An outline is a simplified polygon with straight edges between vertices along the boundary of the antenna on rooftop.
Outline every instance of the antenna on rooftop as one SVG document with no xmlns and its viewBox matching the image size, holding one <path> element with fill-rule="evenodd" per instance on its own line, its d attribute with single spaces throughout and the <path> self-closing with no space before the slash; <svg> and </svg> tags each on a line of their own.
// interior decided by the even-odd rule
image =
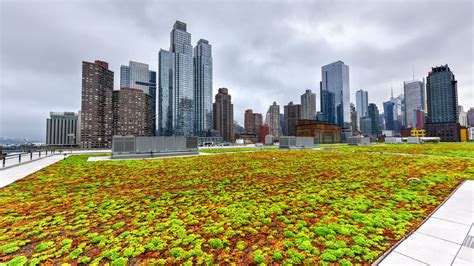
<svg viewBox="0 0 474 266">
<path fill-rule="evenodd" d="M 414 68 L 414 64 L 412 64 L 413 78 L 414 81 L 415 79 L 415 75 Z"/>
</svg>

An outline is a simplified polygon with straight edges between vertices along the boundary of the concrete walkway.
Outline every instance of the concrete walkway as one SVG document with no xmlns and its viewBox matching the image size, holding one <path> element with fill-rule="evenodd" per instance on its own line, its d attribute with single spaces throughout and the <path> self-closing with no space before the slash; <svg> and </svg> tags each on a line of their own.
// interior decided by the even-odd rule
<svg viewBox="0 0 474 266">
<path fill-rule="evenodd" d="M 424 223 L 411 235 L 403 241 L 394 249 L 381 261 L 380 265 L 474 265 L 474 211 L 473 207 L 474 203 L 474 181 L 465 181 L 445 203 Z"/>
<path fill-rule="evenodd" d="M 54 155 L 52 156 L 45 157 L 38 160 L 29 162 L 24 164 L 22 164 L 0 171 L 0 189 L 8 185 L 33 173 L 42 169 L 63 159 L 64 159 L 64 155 Z"/>
</svg>

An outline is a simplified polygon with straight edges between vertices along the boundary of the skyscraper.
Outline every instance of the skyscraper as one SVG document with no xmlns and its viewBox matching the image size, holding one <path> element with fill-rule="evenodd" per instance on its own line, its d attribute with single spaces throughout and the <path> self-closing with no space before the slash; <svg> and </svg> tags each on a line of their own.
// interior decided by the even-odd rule
<svg viewBox="0 0 474 266">
<path fill-rule="evenodd" d="M 112 139 L 113 116 L 112 101 L 112 97 L 114 81 L 114 72 L 108 69 L 108 63 L 103 61 L 96 60 L 94 63 L 82 61 L 82 85 L 81 108 L 81 147 L 110 147 Z"/>
<path fill-rule="evenodd" d="M 458 116 L 459 112 L 458 107 L 457 82 L 453 73 L 447 65 L 433 68 L 428 74 L 426 86 L 427 96 L 427 114 L 425 126 L 427 136 L 434 137 L 440 137 L 442 141 L 460 141 L 460 125 L 458 121 Z"/>
<path fill-rule="evenodd" d="M 304 94 L 301 95 L 301 119 L 306 119 L 315 120 L 316 116 L 316 94 L 311 92 L 311 90 L 306 90 Z"/>
<path fill-rule="evenodd" d="M 357 112 L 355 107 L 353 103 L 350 103 L 351 120 L 351 124 L 352 130 L 357 131 L 361 130 L 360 129 L 360 120 L 358 112 Z"/>
<path fill-rule="evenodd" d="M 254 133 L 258 135 L 260 134 L 260 129 L 263 124 L 263 117 L 261 113 L 255 113 L 253 114 L 254 126 L 255 130 Z"/>
<path fill-rule="evenodd" d="M 271 104 L 269 108 L 266 115 L 265 124 L 269 126 L 270 130 L 269 134 L 273 135 L 274 139 L 274 140 L 278 141 L 280 136 L 280 109 L 278 104 L 274 101 L 272 105 Z"/>
<path fill-rule="evenodd" d="M 302 119 L 301 116 L 301 105 L 297 104 L 293 104 L 293 102 L 289 102 L 289 104 L 284 106 L 284 117 L 285 123 L 284 132 L 283 132 L 285 136 L 296 136 L 296 126 L 298 122 L 298 120 Z M 313 115 L 313 119 L 314 121 L 314 117 Z"/>
<path fill-rule="evenodd" d="M 360 118 L 366 117 L 368 114 L 368 92 L 361 89 L 357 91 L 356 92 L 356 110 Z"/>
<path fill-rule="evenodd" d="M 194 92 L 195 118 L 194 116 L 195 124 L 195 132 L 198 136 L 211 129 L 213 126 L 212 115 L 213 117 L 212 103 L 213 75 L 212 56 L 212 48 L 208 41 L 203 39 L 200 39 L 194 49 Z"/>
<path fill-rule="evenodd" d="M 385 123 L 385 129 L 387 130 L 391 130 L 395 131 L 396 129 L 397 116 L 396 115 L 395 103 L 391 101 L 385 101 L 387 102 L 383 102 L 384 117 Z"/>
<path fill-rule="evenodd" d="M 156 71 L 149 71 L 149 67 L 147 64 L 131 61 L 129 61 L 129 66 L 122 65 L 120 71 L 121 69 L 120 84 L 120 88 L 129 88 L 140 89 L 146 94 L 151 96 L 151 105 L 152 111 L 151 128 L 154 136 L 157 129 L 156 126 L 156 104 L 157 100 L 156 89 Z"/>
<path fill-rule="evenodd" d="M 466 127 L 468 126 L 467 117 L 467 112 L 465 112 L 463 106 L 459 105 L 458 107 L 459 113 L 459 119 L 458 119 L 460 124 L 462 127 Z"/>
<path fill-rule="evenodd" d="M 158 108 L 158 125 L 157 129 L 160 136 L 168 136 L 173 135 L 173 91 L 172 82 L 173 78 L 172 73 L 172 65 L 173 55 L 171 52 L 161 49 L 159 52 L 158 69 L 159 67 L 158 78 L 158 82 L 159 86 L 158 91 L 158 99 L 159 103 Z"/>
<path fill-rule="evenodd" d="M 215 102 L 213 105 L 214 129 L 219 132 L 224 141 L 229 142 L 233 141 L 234 130 L 233 109 L 233 105 L 231 102 L 231 96 L 228 92 L 228 88 L 219 88 L 218 92 L 215 96 Z"/>
<path fill-rule="evenodd" d="M 365 132 L 370 134 L 373 136 L 378 136 L 380 132 L 379 123 L 379 112 L 378 108 L 375 103 L 370 103 L 368 107 L 368 117 L 370 118 L 371 124 L 371 132 Z"/>
<path fill-rule="evenodd" d="M 347 127 L 348 123 L 350 123 L 350 102 L 349 67 L 341 61 L 338 61 L 322 67 L 321 97 L 321 109 L 328 123 L 337 125 L 341 127 Z"/>
<path fill-rule="evenodd" d="M 244 128 L 246 133 L 254 133 L 255 130 L 254 127 L 253 111 L 252 109 L 248 109 L 245 111 L 244 118 Z"/>
<path fill-rule="evenodd" d="M 244 118 L 244 122 L 245 132 L 251 134 L 259 134 L 260 127 L 263 123 L 262 119 L 262 115 L 259 113 L 253 113 L 253 109 L 249 109 L 245 111 Z"/>
<path fill-rule="evenodd" d="M 194 131 L 194 85 L 193 78 L 194 74 L 193 67 L 193 49 L 191 43 L 191 34 L 187 32 L 186 24 L 180 21 L 176 21 L 170 34 L 170 51 L 160 50 L 159 57 L 159 96 L 160 100 L 159 109 L 159 135 L 192 135 Z"/>
<path fill-rule="evenodd" d="M 458 120 L 458 109 L 457 82 L 453 73 L 447 65 L 434 68 L 429 73 L 427 79 L 427 106 L 428 108 L 427 123 L 456 123 Z"/>
<path fill-rule="evenodd" d="M 149 136 L 154 135 L 152 119 L 153 119 L 152 106 L 153 97 L 140 89 L 128 88 L 123 87 L 119 90 L 113 91 L 113 135 L 120 135 Z"/>
<path fill-rule="evenodd" d="M 425 86 L 424 81 L 412 80 L 414 81 L 408 81 L 404 82 L 404 97 L 405 101 L 404 120 L 404 125 L 407 127 L 413 127 L 416 119 L 416 111 L 419 110 L 425 111 Z"/>
<path fill-rule="evenodd" d="M 467 122 L 468 126 L 473 127 L 474 127 L 474 109 L 472 106 L 467 112 Z"/>
</svg>

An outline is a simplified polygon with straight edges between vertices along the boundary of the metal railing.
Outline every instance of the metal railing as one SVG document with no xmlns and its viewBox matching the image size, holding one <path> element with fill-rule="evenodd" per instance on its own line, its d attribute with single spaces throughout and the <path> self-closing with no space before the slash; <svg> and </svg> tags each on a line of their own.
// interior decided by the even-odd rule
<svg viewBox="0 0 474 266">
<path fill-rule="evenodd" d="M 2 168 L 15 165 L 27 161 L 33 161 L 33 157 L 35 160 L 44 157 L 53 155 L 58 153 L 59 152 L 54 149 L 50 150 L 42 150 L 30 151 L 24 152 L 26 151 L 11 153 L 6 153 L 0 154 L 0 158 L 2 162 Z"/>
</svg>

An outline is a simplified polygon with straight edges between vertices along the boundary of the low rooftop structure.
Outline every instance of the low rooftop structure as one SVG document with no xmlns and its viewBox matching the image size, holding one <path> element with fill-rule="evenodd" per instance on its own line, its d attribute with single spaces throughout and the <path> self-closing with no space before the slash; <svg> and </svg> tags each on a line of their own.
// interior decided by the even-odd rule
<svg viewBox="0 0 474 266">
<path fill-rule="evenodd" d="M 198 141 L 197 137 L 175 136 L 121 136 L 115 135 L 112 140 L 112 158 L 143 158 L 150 157 L 169 156 L 180 155 L 197 154 L 199 153 L 198 146 Z"/>
</svg>

